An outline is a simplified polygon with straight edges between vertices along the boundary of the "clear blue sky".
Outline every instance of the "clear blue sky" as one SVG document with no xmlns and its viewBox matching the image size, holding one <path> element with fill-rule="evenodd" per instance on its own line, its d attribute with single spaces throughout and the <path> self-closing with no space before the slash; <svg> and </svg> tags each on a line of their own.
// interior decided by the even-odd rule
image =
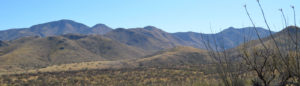
<svg viewBox="0 0 300 86">
<path fill-rule="evenodd" d="M 189 31 L 209 33 L 212 32 L 207 28 L 211 25 L 216 32 L 231 26 L 236 27 L 243 27 L 250 26 L 250 23 L 245 13 L 243 6 L 244 4 L 248 5 L 249 10 L 258 26 L 264 26 L 264 25 L 256 0 L 0 0 L 0 30 L 15 28 L 29 27 L 32 25 L 63 19 L 70 19 L 87 25 L 92 26 L 98 23 L 102 23 L 114 28 L 122 27 L 126 28 L 143 27 L 149 25 L 155 26 L 169 32 L 180 32 Z M 278 31 L 282 26 L 282 19 L 278 9 L 283 8 L 289 18 L 291 25 L 292 21 L 292 10 L 290 9 L 290 5 L 295 5 L 298 16 L 297 20 L 299 26 L 300 22 L 300 0 L 260 0 L 266 12 L 267 18 L 270 22 L 271 27 L 276 27 L 272 30 Z"/>
</svg>

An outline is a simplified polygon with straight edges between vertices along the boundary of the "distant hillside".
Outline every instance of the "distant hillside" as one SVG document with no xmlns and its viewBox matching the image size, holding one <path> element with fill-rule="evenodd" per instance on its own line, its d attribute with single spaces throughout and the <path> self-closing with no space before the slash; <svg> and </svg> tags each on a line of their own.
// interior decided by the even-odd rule
<svg viewBox="0 0 300 86">
<path fill-rule="evenodd" d="M 155 52 L 161 50 L 174 47 L 181 44 L 179 43 L 183 41 L 173 36 L 172 35 L 157 28 L 156 27 L 148 26 L 149 27 L 140 28 L 126 29 L 120 28 L 112 31 L 104 35 L 107 37 L 125 44 L 143 49 L 151 52 Z"/>
<path fill-rule="evenodd" d="M 243 41 L 246 40 L 253 40 L 258 39 L 258 36 L 257 36 L 255 31 L 254 28 L 250 27 L 242 28 L 235 28 L 231 27 L 229 28 L 224 30 L 218 33 L 214 34 L 206 34 L 191 32 L 185 32 L 173 33 L 172 35 L 181 39 L 182 40 L 186 41 L 187 45 L 186 43 L 185 46 L 193 46 L 199 48 L 205 49 L 205 47 L 203 43 L 204 40 L 205 42 L 208 43 L 210 43 L 211 47 L 215 45 L 213 40 L 215 39 L 218 47 L 220 48 L 220 47 L 224 46 L 225 49 L 233 48 L 245 42 Z M 262 38 L 270 35 L 268 30 L 261 28 L 257 28 L 258 32 Z M 201 39 L 204 38 L 204 39 L 205 40 Z M 274 33 L 273 31 L 272 33 Z M 209 39 L 209 42 L 208 41 Z"/>
<path fill-rule="evenodd" d="M 214 39 L 215 37 L 217 44 L 217 45 L 220 49 L 223 45 L 225 49 L 233 48 L 243 43 L 244 43 L 244 39 L 249 40 L 254 40 L 258 38 L 254 29 L 249 27 L 247 28 L 236 29 L 232 27 L 224 30 L 223 31 L 216 34 L 206 34 L 191 32 L 190 32 L 168 33 L 162 30 L 152 26 L 147 26 L 149 27 L 140 28 L 124 29 L 120 28 L 112 31 L 104 35 L 107 37 L 125 44 L 136 47 L 141 48 L 146 50 L 155 51 L 161 50 L 174 47 L 177 46 L 191 46 L 197 48 L 205 49 L 205 44 L 204 46 L 203 41 L 207 42 L 208 44 L 208 38 L 209 40 L 210 45 L 214 46 L 213 38 Z M 265 37 L 269 36 L 269 31 L 262 28 L 257 28 L 258 31 L 261 37 Z"/>
<path fill-rule="evenodd" d="M 18 40 L 9 41 L 7 46 L 0 47 L 1 54 L 0 52 L 0 66 L 2 69 L 9 68 L 13 66 L 17 66 L 21 68 L 32 67 L 37 68 L 55 64 L 63 64 L 79 62 L 94 61 L 99 61 L 120 60 L 133 59 L 138 58 L 144 56 L 143 50 L 140 50 L 112 40 L 98 35 L 78 35 L 66 34 L 68 35 L 48 37 L 42 38 L 37 36 L 33 37 L 28 37 L 17 39 Z"/>
<path fill-rule="evenodd" d="M 56 36 L 70 33 L 75 34 L 104 34 L 112 30 L 111 28 L 103 24 L 98 24 L 94 26 L 91 28 L 83 24 L 70 20 L 58 20 L 60 21 L 55 21 L 41 24 L 35 25 L 29 28 L 10 29 L 8 30 L 0 31 L 0 40 L 12 40 L 23 37 L 30 36 L 38 36 L 43 37 L 52 36 Z"/>
<path fill-rule="evenodd" d="M 295 42 L 296 36 L 296 31 L 298 28 L 298 33 L 300 33 L 300 31 L 299 27 L 291 26 L 289 26 L 278 32 L 273 34 L 273 36 L 281 52 L 291 51 L 294 50 L 295 46 L 294 42 Z M 232 59 L 235 60 L 240 60 L 242 59 L 238 57 L 240 57 L 241 49 L 247 49 L 251 51 L 251 50 L 256 49 L 264 49 L 260 40 L 256 39 L 257 40 L 252 40 L 238 46 L 234 48 L 230 49 L 227 50 L 227 51 Z M 277 49 L 273 40 L 271 36 L 266 36 L 268 37 L 262 38 L 262 42 L 265 44 L 268 49 L 272 49 L 277 50 Z M 300 34 L 298 34 L 298 38 L 300 38 Z M 294 41 L 293 42 L 290 37 L 292 37 Z M 300 40 L 298 40 L 298 43 L 300 43 Z"/>
<path fill-rule="evenodd" d="M 299 27 L 291 26 L 285 28 L 279 32 L 275 33 L 273 36 L 277 43 L 279 47 L 280 48 L 284 50 L 284 49 L 288 49 L 296 47 L 295 46 L 294 42 L 296 41 L 296 34 L 298 33 L 297 39 L 298 37 L 298 43 L 300 42 L 299 37 L 300 39 L 300 31 Z M 270 37 L 272 36 L 268 36 L 268 37 L 262 39 L 262 40 L 268 48 L 269 47 L 274 48 L 275 46 L 275 44 L 272 38 Z M 260 41 L 258 40 L 255 40 L 248 42 L 245 44 L 249 47 L 260 47 L 262 46 Z M 241 45 L 240 47 L 242 47 Z M 291 48 L 288 48 L 289 47 Z"/>
</svg>

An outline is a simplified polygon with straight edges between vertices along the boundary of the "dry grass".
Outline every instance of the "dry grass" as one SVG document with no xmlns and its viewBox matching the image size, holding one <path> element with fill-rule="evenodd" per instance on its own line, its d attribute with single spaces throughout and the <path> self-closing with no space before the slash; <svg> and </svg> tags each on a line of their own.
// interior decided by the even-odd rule
<svg viewBox="0 0 300 86">
<path fill-rule="evenodd" d="M 139 68 L 137 69 L 129 69 L 107 70 L 85 70 L 77 71 L 55 72 L 36 73 L 32 74 L 21 74 L 5 76 L 0 77 L 0 84 L 5 85 L 56 85 L 73 86 L 86 85 L 109 86 L 164 86 L 217 86 L 221 84 L 214 76 L 210 75 L 204 75 L 204 73 L 200 71 L 196 70 L 169 69 L 163 69 L 151 68 L 143 69 Z"/>
</svg>

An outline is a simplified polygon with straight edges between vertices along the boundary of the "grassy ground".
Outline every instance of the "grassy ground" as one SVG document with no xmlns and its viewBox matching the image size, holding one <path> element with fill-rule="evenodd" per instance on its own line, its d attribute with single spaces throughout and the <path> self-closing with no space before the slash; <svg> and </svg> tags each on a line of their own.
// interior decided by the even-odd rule
<svg viewBox="0 0 300 86">
<path fill-rule="evenodd" d="M 136 69 L 128 69 L 106 70 L 85 70 L 75 71 L 53 72 L 33 73 L 25 74 L 5 75 L 1 76 L 0 80 L 0 84 L 6 86 L 11 86 L 9 85 L 18 86 L 23 85 L 34 86 L 45 86 L 49 85 L 54 86 L 64 85 L 71 86 L 85 85 L 100 86 L 218 86 L 221 82 L 215 78 L 215 75 L 207 75 L 202 72 L 198 70 L 192 70 L 171 68 L 165 69 L 167 68 L 140 68 Z"/>
</svg>

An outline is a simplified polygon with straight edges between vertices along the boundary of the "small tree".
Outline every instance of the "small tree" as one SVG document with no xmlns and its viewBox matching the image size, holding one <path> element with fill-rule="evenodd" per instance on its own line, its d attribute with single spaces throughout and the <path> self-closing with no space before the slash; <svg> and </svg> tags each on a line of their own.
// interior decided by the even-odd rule
<svg viewBox="0 0 300 86">
<path fill-rule="evenodd" d="M 298 81 L 299 84 L 300 80 L 300 77 L 296 76 L 300 74 L 300 62 L 298 45 L 298 29 L 300 29 L 296 27 L 296 19 L 295 8 L 293 5 L 292 7 L 294 14 L 294 20 L 295 26 L 289 27 L 288 27 L 286 19 L 284 13 L 282 9 L 279 9 L 283 17 L 287 31 L 287 36 L 281 37 L 277 37 L 275 40 L 275 36 L 271 33 L 271 29 L 270 28 L 263 9 L 261 5 L 259 0 L 257 0 L 257 2 L 260 8 L 265 24 L 268 29 L 270 33 L 270 37 L 271 41 L 268 46 L 266 46 L 265 41 L 262 40 L 258 33 L 256 29 L 256 27 L 247 9 L 246 5 L 244 6 L 247 14 L 254 28 L 259 39 L 260 46 L 263 46 L 259 50 L 255 49 L 256 50 L 249 51 L 248 49 L 244 48 L 242 54 L 244 59 L 246 63 L 250 69 L 254 70 L 257 76 L 262 82 L 265 86 L 270 86 L 270 83 L 277 77 L 278 77 L 277 81 L 279 86 L 283 86 L 287 85 L 292 77 L 296 77 Z M 292 35 L 290 28 L 294 28 L 295 30 Z"/>
</svg>

